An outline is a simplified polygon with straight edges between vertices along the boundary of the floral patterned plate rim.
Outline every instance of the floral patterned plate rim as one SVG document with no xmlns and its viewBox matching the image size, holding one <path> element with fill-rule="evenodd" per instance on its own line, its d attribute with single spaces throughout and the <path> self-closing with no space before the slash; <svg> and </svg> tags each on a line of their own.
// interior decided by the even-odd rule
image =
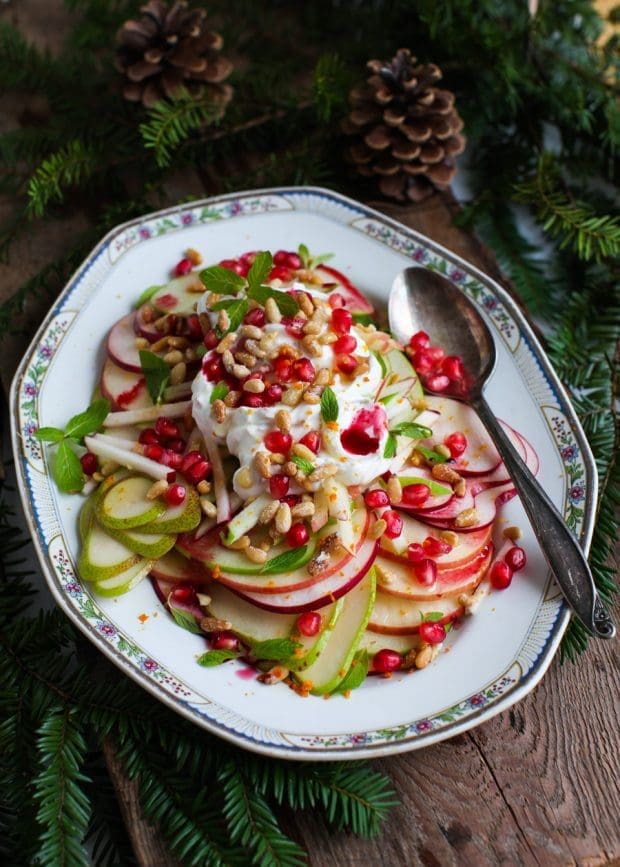
<svg viewBox="0 0 620 867">
<path fill-rule="evenodd" d="M 47 459 L 34 435 L 38 425 L 59 424 L 87 404 L 97 379 L 103 333 L 129 308 L 144 286 L 165 281 L 171 266 L 188 246 L 200 249 L 206 261 L 216 261 L 249 249 L 293 248 L 304 241 L 314 253 L 335 252 L 334 263 L 375 300 L 385 302 L 394 274 L 413 262 L 444 273 L 474 300 L 492 328 L 498 352 L 498 369 L 489 387 L 489 401 L 496 412 L 528 436 L 541 457 L 542 481 L 586 551 L 592 537 L 597 486 L 596 471 L 590 449 L 565 392 L 519 308 L 509 295 L 485 274 L 426 237 L 351 199 L 321 188 L 295 187 L 249 191 L 193 202 L 150 214 L 115 228 L 98 244 L 67 284 L 33 340 L 15 376 L 11 390 L 12 434 L 20 491 L 29 526 L 50 591 L 64 612 L 117 666 L 163 702 L 197 724 L 245 748 L 274 756 L 316 760 L 346 759 L 383 755 L 422 747 L 476 726 L 523 698 L 543 676 L 556 651 L 570 616 L 516 499 L 507 505 L 507 519 L 522 526 L 529 567 L 508 592 L 487 597 L 479 613 L 454 632 L 449 648 L 426 670 L 389 679 L 371 678 L 348 699 L 299 698 L 284 686 L 264 687 L 248 681 L 240 663 L 204 670 L 194 660 L 203 648 L 199 637 L 186 634 L 171 623 L 146 581 L 120 599 L 96 599 L 81 582 L 75 566 L 77 549 L 76 517 L 81 498 L 60 496 L 49 477 Z"/>
</svg>

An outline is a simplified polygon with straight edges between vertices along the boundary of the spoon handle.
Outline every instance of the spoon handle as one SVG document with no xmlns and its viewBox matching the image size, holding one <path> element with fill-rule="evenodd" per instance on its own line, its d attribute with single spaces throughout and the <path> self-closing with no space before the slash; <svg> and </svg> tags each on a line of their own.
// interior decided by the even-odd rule
<svg viewBox="0 0 620 867">
<path fill-rule="evenodd" d="M 471 402 L 492 438 L 506 466 L 549 565 L 567 601 L 582 624 L 593 636 L 610 639 L 615 635 L 615 626 L 598 595 L 590 569 L 581 548 L 556 508 L 521 458 L 484 398 L 480 397 Z"/>
</svg>

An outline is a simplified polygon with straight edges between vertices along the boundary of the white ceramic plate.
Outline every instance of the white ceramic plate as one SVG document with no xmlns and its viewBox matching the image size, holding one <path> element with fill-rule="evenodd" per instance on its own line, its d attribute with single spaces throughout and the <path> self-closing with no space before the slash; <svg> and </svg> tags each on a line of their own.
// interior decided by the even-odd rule
<svg viewBox="0 0 620 867">
<path fill-rule="evenodd" d="M 47 459 L 33 433 L 39 425 L 64 425 L 69 417 L 88 405 L 102 363 L 104 334 L 112 323 L 126 313 L 145 286 L 165 282 L 172 266 L 189 246 L 201 251 L 206 264 L 252 249 L 295 249 L 303 241 L 314 253 L 335 252 L 333 263 L 378 304 L 385 302 L 394 274 L 413 262 L 442 271 L 476 302 L 494 333 L 498 352 L 498 366 L 488 389 L 489 402 L 499 416 L 525 434 L 541 457 L 540 480 L 586 549 L 591 539 L 597 478 L 591 453 L 565 393 L 532 332 L 510 297 L 484 274 L 425 237 L 353 201 L 319 188 L 295 188 L 256 191 L 211 199 L 152 214 L 114 229 L 102 240 L 71 279 L 33 341 L 14 379 L 12 390 L 13 439 L 22 498 L 38 554 L 52 594 L 65 613 L 117 666 L 159 699 L 199 725 L 249 750 L 296 759 L 348 759 L 381 755 L 422 747 L 473 727 L 516 702 L 533 688 L 549 665 L 570 617 L 517 500 L 505 505 L 502 517 L 524 529 L 523 545 L 528 554 L 528 568 L 516 576 L 509 590 L 489 595 L 478 612 L 450 635 L 449 648 L 428 669 L 409 675 L 370 679 L 349 698 L 300 698 L 285 686 L 266 687 L 243 677 L 243 666 L 235 662 L 209 670 L 196 665 L 196 656 L 204 650 L 204 640 L 177 628 L 159 603 L 148 580 L 118 599 L 94 598 L 75 570 L 78 549 L 77 516 L 83 499 L 59 494 L 49 475 Z"/>
</svg>

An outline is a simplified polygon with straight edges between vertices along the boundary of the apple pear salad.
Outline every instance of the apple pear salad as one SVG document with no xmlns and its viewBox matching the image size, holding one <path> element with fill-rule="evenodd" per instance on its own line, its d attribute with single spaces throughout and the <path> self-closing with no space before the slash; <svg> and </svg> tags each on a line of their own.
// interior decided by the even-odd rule
<svg viewBox="0 0 620 867">
<path fill-rule="evenodd" d="M 55 444 L 55 476 L 62 490 L 88 494 L 80 515 L 81 549 L 78 571 L 98 595 L 118 596 L 150 575 L 156 594 L 179 626 L 205 638 L 207 646 L 197 663 L 211 667 L 240 657 L 266 685 L 284 681 L 301 695 L 349 693 L 369 675 L 422 669 L 432 661 L 459 618 L 473 611 L 489 589 L 504 590 L 526 562 L 516 526 L 499 529 L 496 510 L 516 493 L 500 457 L 473 410 L 448 395 L 457 394 L 465 373 L 460 358 L 447 356 L 421 331 L 404 348 L 374 324 L 372 306 L 342 273 L 311 257 L 303 243 L 297 252 L 251 252 L 200 271 L 201 256 L 192 249 L 176 266 L 171 283 L 146 289 L 133 310 L 110 329 L 97 398 L 87 411 L 70 420 L 66 429 L 40 428 L 39 437 Z M 538 460 L 529 442 L 506 425 L 517 450 L 535 473 Z M 424 394 L 424 383 L 439 395 Z"/>
</svg>

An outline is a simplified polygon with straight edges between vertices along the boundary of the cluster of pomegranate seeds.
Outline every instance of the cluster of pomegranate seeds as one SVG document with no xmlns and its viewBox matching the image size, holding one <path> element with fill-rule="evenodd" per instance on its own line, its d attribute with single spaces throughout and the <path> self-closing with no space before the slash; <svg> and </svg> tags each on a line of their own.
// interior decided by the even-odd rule
<svg viewBox="0 0 620 867">
<path fill-rule="evenodd" d="M 320 612 L 310 611 L 299 615 L 296 622 L 297 630 L 303 635 L 309 637 L 317 635 L 321 629 L 322 619 Z"/>
<path fill-rule="evenodd" d="M 512 578 L 514 573 L 521 570 L 525 567 L 527 560 L 525 552 L 521 547 L 515 545 L 510 548 L 505 555 L 503 560 L 498 560 L 493 563 L 489 573 L 489 579 L 492 586 L 496 589 L 505 589 L 511 584 Z"/>
<path fill-rule="evenodd" d="M 383 674 L 397 670 L 400 666 L 402 662 L 402 657 L 398 652 L 387 648 L 383 648 L 376 653 L 373 659 L 372 666 L 375 672 Z"/>
<path fill-rule="evenodd" d="M 462 359 L 458 356 L 446 356 L 444 350 L 437 346 L 432 346 L 429 335 L 423 331 L 418 331 L 411 337 L 405 352 L 410 359 L 424 386 L 432 392 L 447 392 L 457 394 L 465 394 L 468 387 L 467 377 Z"/>
<path fill-rule="evenodd" d="M 444 626 L 438 622 L 423 622 L 419 628 L 419 635 L 422 641 L 426 642 L 428 644 L 433 645 L 442 643 L 446 637 L 446 631 Z"/>
<path fill-rule="evenodd" d="M 98 458 L 91 452 L 87 452 L 80 457 L 80 462 L 83 473 L 88 476 L 92 476 L 97 471 L 98 465 Z"/>
</svg>

